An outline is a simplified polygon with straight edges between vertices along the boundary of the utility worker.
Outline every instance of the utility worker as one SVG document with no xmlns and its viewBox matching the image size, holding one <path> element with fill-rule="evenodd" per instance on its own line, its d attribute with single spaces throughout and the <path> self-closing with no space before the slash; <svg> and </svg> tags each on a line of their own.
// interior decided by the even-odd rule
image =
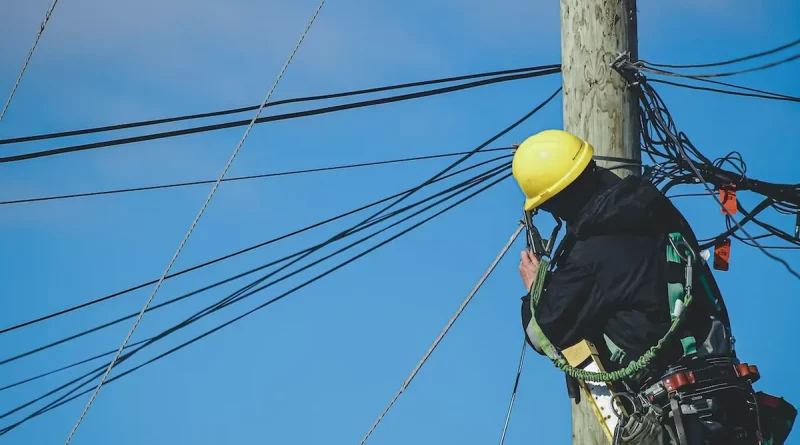
<svg viewBox="0 0 800 445">
<path fill-rule="evenodd" d="M 586 339 L 598 349 L 605 370 L 623 370 L 644 355 L 666 335 L 677 318 L 682 317 L 674 333 L 645 366 L 613 384 L 614 390 L 634 395 L 622 401 L 629 416 L 615 439 L 621 443 L 693 445 L 708 444 L 744 445 L 759 444 L 761 434 L 773 444 L 782 443 L 789 430 L 777 431 L 769 403 L 777 399 L 790 430 L 795 411 L 784 401 L 753 390 L 751 384 L 757 377 L 757 368 L 738 362 L 725 304 L 709 267 L 696 251 L 698 241 L 686 220 L 665 196 L 646 180 L 633 174 L 623 179 L 595 164 L 590 143 L 561 130 L 545 130 L 526 139 L 514 153 L 512 172 L 525 197 L 524 210 L 529 218 L 541 209 L 566 223 L 567 232 L 554 254 L 542 284 L 537 282 L 540 259 L 529 250 L 522 251 L 519 271 L 528 294 L 522 300 L 522 323 L 530 346 L 556 360 L 558 352 Z M 535 304 L 530 296 L 539 288 Z M 693 298 L 686 298 L 687 286 Z"/>
</svg>

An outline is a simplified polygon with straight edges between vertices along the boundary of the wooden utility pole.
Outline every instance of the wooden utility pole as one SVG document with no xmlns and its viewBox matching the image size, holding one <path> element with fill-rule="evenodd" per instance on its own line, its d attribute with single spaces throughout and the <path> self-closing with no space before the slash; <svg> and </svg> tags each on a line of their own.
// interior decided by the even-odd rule
<svg viewBox="0 0 800 445">
<path fill-rule="evenodd" d="M 610 66 L 620 53 L 626 52 L 634 59 L 638 58 L 636 0 L 560 0 L 563 95 L 563 117 L 565 130 L 591 143 L 598 155 L 640 160 L 638 102 L 632 93 L 626 89 L 625 80 Z M 572 403 L 573 445 L 608 445 L 609 441 L 584 393 L 579 404 Z M 613 170 L 621 176 L 640 173 L 640 168 L 632 167 L 628 169 Z M 598 162 L 601 167 L 609 163 Z"/>
</svg>

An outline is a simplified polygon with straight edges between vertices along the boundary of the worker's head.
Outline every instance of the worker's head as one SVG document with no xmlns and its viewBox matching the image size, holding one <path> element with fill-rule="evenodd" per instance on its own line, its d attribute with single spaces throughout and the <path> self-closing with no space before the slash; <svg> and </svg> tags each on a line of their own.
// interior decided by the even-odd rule
<svg viewBox="0 0 800 445">
<path fill-rule="evenodd" d="M 523 209 L 528 212 L 540 208 L 568 221 L 573 215 L 577 203 L 585 200 L 580 195 L 587 191 L 582 186 L 594 170 L 593 147 L 587 142 L 569 133 L 559 130 L 545 130 L 526 139 L 517 149 L 513 157 L 512 168 L 513 175 L 526 197 Z"/>
</svg>

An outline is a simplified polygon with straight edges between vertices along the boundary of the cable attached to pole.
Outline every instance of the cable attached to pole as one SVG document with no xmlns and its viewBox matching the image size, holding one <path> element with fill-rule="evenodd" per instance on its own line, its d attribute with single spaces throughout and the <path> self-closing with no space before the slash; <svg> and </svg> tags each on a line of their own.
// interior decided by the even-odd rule
<svg viewBox="0 0 800 445">
<path fill-rule="evenodd" d="M 358 445 L 364 445 L 372 433 L 408 386 L 428 359 L 469 303 L 499 262 L 504 256 L 523 229 L 523 225 L 519 224 L 517 228 L 501 251 L 465 299 L 426 352 L 403 383 L 398 391 L 391 400 L 388 405 L 381 413 L 377 419 Z"/>
</svg>

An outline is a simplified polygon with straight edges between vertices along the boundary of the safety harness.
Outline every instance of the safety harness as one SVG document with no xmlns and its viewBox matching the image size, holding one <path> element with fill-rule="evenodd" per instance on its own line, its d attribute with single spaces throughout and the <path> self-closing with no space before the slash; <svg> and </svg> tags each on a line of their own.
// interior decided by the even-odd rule
<svg viewBox="0 0 800 445">
<path fill-rule="evenodd" d="M 680 445 L 689 445 L 683 414 L 696 414 L 700 416 L 711 416 L 712 407 L 699 402 L 710 393 L 732 389 L 743 391 L 752 398 L 757 423 L 750 431 L 754 430 L 759 443 L 766 445 L 782 444 L 792 427 L 797 411 L 785 401 L 753 390 L 751 385 L 760 378 L 757 367 L 736 361 L 726 313 L 724 317 L 725 337 L 730 339 L 730 356 L 702 359 L 702 367 L 670 366 L 663 376 L 640 391 L 615 393 L 613 399 L 626 399 L 634 411 L 625 413 L 612 402 L 612 408 L 619 419 L 614 434 L 614 444 L 619 443 L 622 431 L 631 415 L 644 417 L 643 413 L 672 417 Z M 548 274 L 552 273 L 559 258 L 574 240 L 576 234 L 568 233 L 551 262 L 541 257 L 536 279 L 530 293 L 531 320 L 529 327 L 543 351 L 559 369 L 574 379 L 586 382 L 613 383 L 639 379 L 649 372 L 648 367 L 659 355 L 667 344 L 680 335 L 682 325 L 693 302 L 694 266 L 699 257 L 680 232 L 669 233 L 666 248 L 669 278 L 667 285 L 671 324 L 666 334 L 640 357 L 618 370 L 610 372 L 592 372 L 572 366 L 546 336 L 536 322 L 535 311 L 544 288 Z M 712 291 L 707 278 L 702 273 L 697 277 L 712 309 L 719 315 L 723 310 L 722 303 Z M 698 356 L 698 339 L 691 335 L 684 335 L 680 340 L 685 358 Z M 627 353 L 612 342 L 608 336 L 603 336 L 613 361 L 622 367 Z M 525 221 L 529 231 L 529 244 L 543 246 L 530 237 L 540 238 L 529 216 Z M 648 429 L 651 435 L 658 427 L 649 416 L 650 424 L 640 423 L 640 429 Z M 770 411 L 770 417 L 758 412 L 759 408 Z M 560 224 L 547 244 L 551 246 Z M 682 267 L 682 281 L 675 271 Z M 765 400 L 777 407 L 771 409 Z M 541 253 L 550 253 L 546 247 Z M 769 425 L 762 425 L 764 418 Z M 740 434 L 749 435 L 744 429 Z"/>
</svg>

